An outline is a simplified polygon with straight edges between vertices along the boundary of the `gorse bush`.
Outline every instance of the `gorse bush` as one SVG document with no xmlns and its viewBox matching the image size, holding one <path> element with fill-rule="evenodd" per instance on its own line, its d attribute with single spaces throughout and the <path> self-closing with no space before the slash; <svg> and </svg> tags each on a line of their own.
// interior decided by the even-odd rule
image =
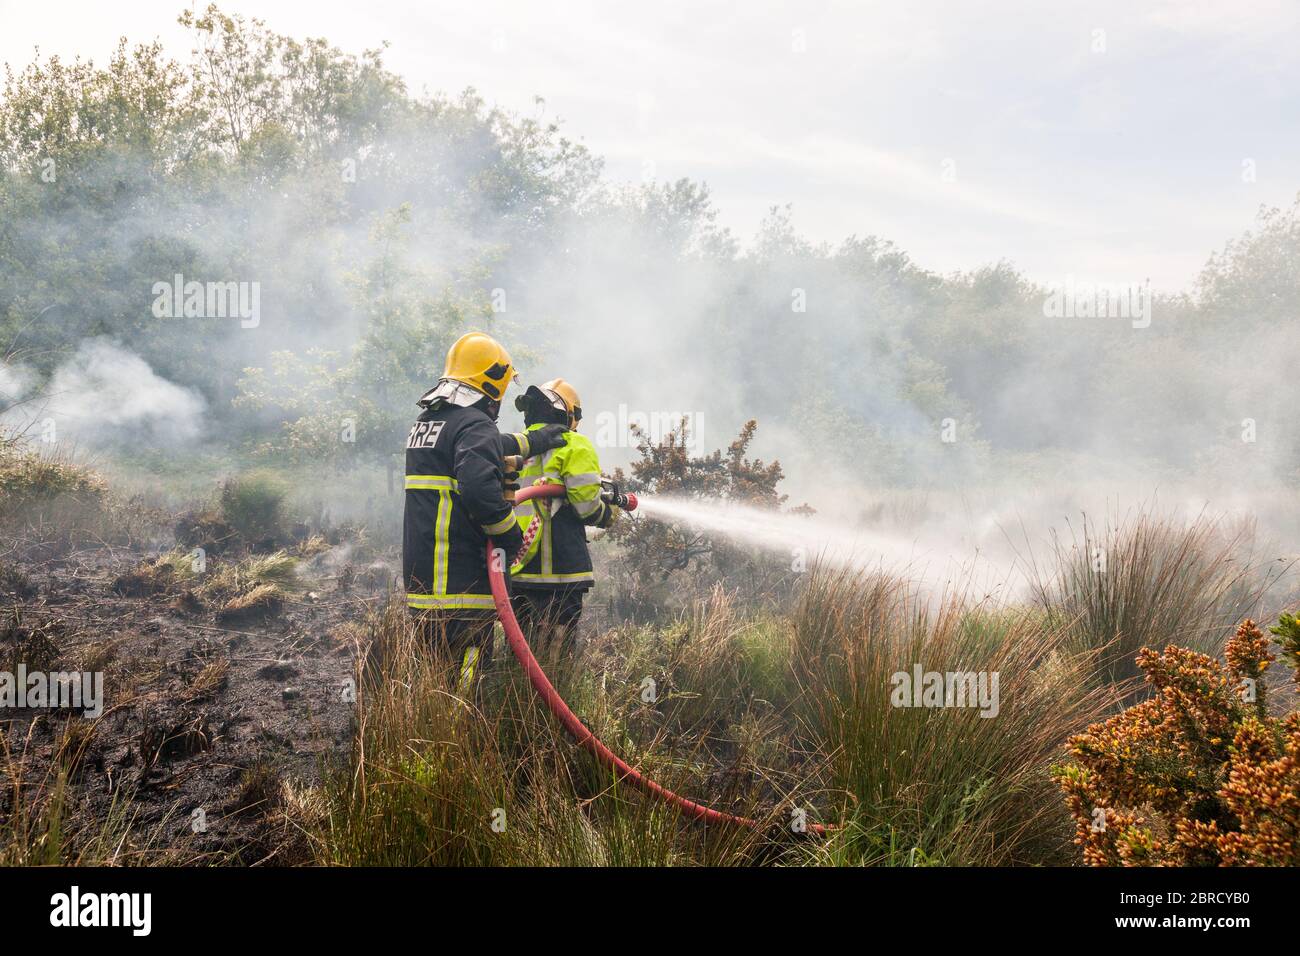
<svg viewBox="0 0 1300 956">
<path fill-rule="evenodd" d="M 1282 613 L 1279 619 L 1279 623 L 1270 629 L 1273 634 L 1277 636 L 1278 642 L 1281 646 L 1283 660 L 1293 668 L 1293 678 L 1297 686 L 1297 692 L 1300 692 L 1300 617 L 1289 613 Z"/>
<path fill-rule="evenodd" d="M 788 559 L 741 545 L 723 535 L 711 534 L 687 523 L 658 520 L 618 522 L 607 535 L 618 546 L 617 559 L 608 570 L 615 595 L 612 601 L 622 618 L 645 621 L 682 610 L 680 583 L 689 577 L 696 595 L 719 581 L 746 600 L 769 600 L 789 595 L 794 579 Z M 788 499 L 779 487 L 784 477 L 780 462 L 747 457 L 758 428 L 755 420 L 747 421 L 727 449 L 694 455 L 690 420 L 686 417 L 657 439 L 633 425 L 639 458 L 630 464 L 629 490 L 655 497 L 780 510 Z M 799 513 L 812 513 L 806 505 L 793 510 Z M 620 468 L 615 478 L 625 479 Z"/>
<path fill-rule="evenodd" d="M 1094 866 L 1300 865 L 1300 711 L 1281 718 L 1269 716 L 1265 673 L 1274 659 L 1264 635 L 1253 621 L 1245 620 L 1225 646 L 1226 665 L 1206 655 L 1170 643 L 1161 653 L 1145 648 L 1137 659 L 1154 696 L 1070 739 L 1072 761 L 1054 772 L 1075 822 L 1084 860 Z M 1300 647 L 1300 633 L 1289 616 L 1274 630 L 1291 659 Z"/>
</svg>

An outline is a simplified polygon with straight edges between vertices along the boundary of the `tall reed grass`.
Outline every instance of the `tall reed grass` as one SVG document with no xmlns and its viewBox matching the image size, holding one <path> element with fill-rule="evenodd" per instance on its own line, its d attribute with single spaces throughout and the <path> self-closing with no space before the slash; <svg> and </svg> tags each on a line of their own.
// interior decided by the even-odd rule
<svg viewBox="0 0 1300 956">
<path fill-rule="evenodd" d="M 978 865 L 1061 862 L 1067 859 L 1070 830 L 1049 776 L 1049 767 L 1070 734 L 1106 713 L 1116 700 L 1112 689 L 1084 686 L 1090 658 L 1071 653 L 1066 631 L 1044 626 L 1041 616 L 1018 608 L 997 608 L 950 596 L 934 606 L 905 583 L 879 574 L 834 574 L 822 571 L 812 578 L 800 606 L 792 615 L 794 667 L 800 685 L 799 710 L 828 759 L 828 804 L 847 826 L 818 850 L 822 862 Z M 921 672 L 997 675 L 997 709 L 957 705 L 961 699 L 945 697 L 941 706 L 900 706 L 894 690 L 919 667 Z"/>
<path fill-rule="evenodd" d="M 1261 616 L 1261 601 L 1285 568 L 1259 559 L 1253 524 L 1229 524 L 1205 518 L 1190 522 L 1144 512 L 1126 521 L 1110 521 L 1100 528 L 1086 519 L 1070 538 L 1054 538 L 1049 568 L 1032 567 L 1033 600 L 1045 613 L 1048 626 L 1065 630 L 1073 650 L 1096 652 L 1096 665 L 1090 678 L 1095 683 L 1129 683 L 1133 694 L 1144 693 L 1135 659 L 1141 647 L 1162 647 L 1170 641 L 1203 653 L 1218 654 L 1241 619 Z"/>
<path fill-rule="evenodd" d="M 821 571 L 811 575 L 800 605 L 788 616 L 745 617 L 723 591 L 714 591 L 670 625 L 617 628 L 597 636 L 578 660 L 551 662 L 548 669 L 562 695 L 596 733 L 630 762 L 672 789 L 722 809 L 759 818 L 760 828 L 704 827 L 620 783 L 563 735 L 511 659 L 499 658 L 474 702 L 457 693 L 447 668 L 422 644 L 398 606 L 372 619 L 358 697 L 355 754 L 330 780 L 330 820 L 318 843 L 321 861 L 341 864 L 594 865 L 905 863 L 1000 864 L 1066 860 L 1072 829 L 1047 772 L 1066 739 L 1106 713 L 1118 698 L 1111 688 L 1085 686 L 1092 656 L 1071 654 L 1067 632 L 1043 627 L 1042 614 L 949 601 L 933 612 L 899 581 Z M 968 708 L 902 708 L 891 702 L 892 676 L 915 665 L 931 671 L 982 670 L 1000 674 L 1000 704 L 996 717 Z M 847 825 L 825 841 L 800 835 L 803 816 Z"/>
</svg>

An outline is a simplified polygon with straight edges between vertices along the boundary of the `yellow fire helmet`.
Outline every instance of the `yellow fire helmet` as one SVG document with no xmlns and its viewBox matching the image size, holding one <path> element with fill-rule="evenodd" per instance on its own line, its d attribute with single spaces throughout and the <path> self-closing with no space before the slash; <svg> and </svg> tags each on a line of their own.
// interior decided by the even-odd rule
<svg viewBox="0 0 1300 956">
<path fill-rule="evenodd" d="M 582 417 L 581 400 L 573 386 L 565 380 L 558 378 L 544 383 L 541 387 L 542 391 L 557 409 L 562 407 L 568 414 L 570 418 L 570 429 L 575 430 Z"/>
<path fill-rule="evenodd" d="M 489 335 L 479 332 L 469 332 L 458 339 L 448 351 L 443 378 L 461 382 L 499 401 L 512 381 L 517 381 L 517 373 L 510 356 L 504 347 Z"/>
</svg>

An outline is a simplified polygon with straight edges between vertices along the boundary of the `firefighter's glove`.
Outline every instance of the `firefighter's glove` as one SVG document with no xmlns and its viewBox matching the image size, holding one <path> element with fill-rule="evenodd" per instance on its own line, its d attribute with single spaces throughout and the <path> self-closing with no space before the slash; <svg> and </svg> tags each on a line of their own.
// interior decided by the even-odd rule
<svg viewBox="0 0 1300 956">
<path fill-rule="evenodd" d="M 504 561 L 505 565 L 502 569 L 508 576 L 509 566 L 515 559 L 523 544 L 523 535 L 517 523 L 507 530 L 493 537 L 494 548 L 504 552 Z"/>
<path fill-rule="evenodd" d="M 560 424 L 548 424 L 527 433 L 529 458 L 565 446 L 564 434 L 567 430 L 565 426 Z"/>
<path fill-rule="evenodd" d="M 621 509 L 614 505 L 610 504 L 606 504 L 605 513 L 595 525 L 600 529 L 607 529 L 615 523 L 621 513 Z"/>
</svg>

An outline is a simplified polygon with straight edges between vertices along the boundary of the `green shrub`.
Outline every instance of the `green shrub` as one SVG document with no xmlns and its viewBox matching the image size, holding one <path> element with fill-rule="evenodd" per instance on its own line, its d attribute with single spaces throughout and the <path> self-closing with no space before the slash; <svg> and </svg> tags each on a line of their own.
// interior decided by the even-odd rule
<svg viewBox="0 0 1300 956">
<path fill-rule="evenodd" d="M 221 515 L 228 524 L 247 541 L 254 542 L 280 534 L 284 519 L 284 507 L 289 491 L 288 483 L 273 472 L 258 470 L 230 477 L 221 486 L 219 500 Z"/>
</svg>

